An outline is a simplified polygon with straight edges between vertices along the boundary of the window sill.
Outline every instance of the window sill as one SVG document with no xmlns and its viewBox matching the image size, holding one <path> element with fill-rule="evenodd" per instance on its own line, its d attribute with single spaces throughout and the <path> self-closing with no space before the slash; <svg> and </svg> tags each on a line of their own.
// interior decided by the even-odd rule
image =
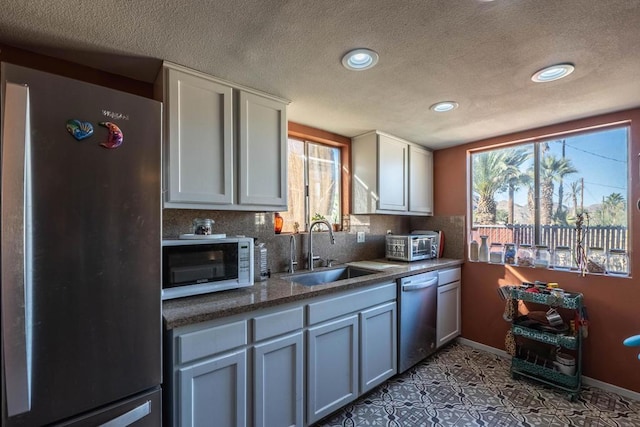
<svg viewBox="0 0 640 427">
<path fill-rule="evenodd" d="M 494 263 L 488 262 L 474 261 L 467 259 L 466 262 L 476 264 L 484 264 L 507 267 L 513 267 L 526 269 L 531 270 L 547 271 L 551 271 L 560 273 L 581 274 L 577 268 L 568 269 L 562 268 L 552 268 L 554 267 L 543 268 L 531 266 L 525 266 L 514 264 Z M 628 274 L 604 273 L 589 272 L 585 272 L 585 276 L 603 276 L 613 278 L 629 279 L 633 277 Z"/>
</svg>

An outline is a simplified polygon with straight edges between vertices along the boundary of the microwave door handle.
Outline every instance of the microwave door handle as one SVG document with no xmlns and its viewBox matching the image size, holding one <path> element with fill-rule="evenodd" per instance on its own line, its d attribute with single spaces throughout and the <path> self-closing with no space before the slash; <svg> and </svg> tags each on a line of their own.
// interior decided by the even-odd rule
<svg viewBox="0 0 640 427">
<path fill-rule="evenodd" d="M 438 276 L 433 278 L 426 281 L 413 284 L 410 284 L 402 285 L 402 291 L 405 292 L 410 291 L 414 291 L 428 288 L 433 286 L 437 284 L 438 280 Z"/>
<path fill-rule="evenodd" d="M 2 178 L 1 189 L 3 197 L 1 211 L 1 227 L 2 239 L 0 249 L 1 276 L 2 324 L 3 345 L 5 369 L 6 401 L 7 415 L 10 417 L 31 411 L 31 276 L 32 272 L 31 253 L 30 183 L 30 148 L 29 91 L 27 86 L 6 82 L 3 124 L 2 166 Z"/>
</svg>

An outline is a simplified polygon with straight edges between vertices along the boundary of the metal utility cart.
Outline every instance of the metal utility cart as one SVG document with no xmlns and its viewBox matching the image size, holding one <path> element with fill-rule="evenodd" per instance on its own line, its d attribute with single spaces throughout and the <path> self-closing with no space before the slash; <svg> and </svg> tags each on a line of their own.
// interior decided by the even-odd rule
<svg viewBox="0 0 640 427">
<path fill-rule="evenodd" d="M 527 377 L 568 392 L 569 399 L 573 401 L 577 399 L 581 388 L 582 348 L 582 328 L 579 323 L 575 322 L 575 331 L 566 333 L 548 332 L 517 324 L 514 318 L 511 328 L 513 335 L 553 346 L 557 349 L 568 349 L 575 353 L 575 375 L 569 375 L 554 369 L 553 360 L 531 356 L 527 353 L 520 352 L 521 346 L 517 345 L 516 355 L 512 359 L 511 372 L 512 378 Z M 575 310 L 577 314 L 576 318 L 581 318 L 583 311 L 583 295 L 579 293 L 573 293 L 560 296 L 528 292 L 518 286 L 512 286 L 510 290 L 511 299 L 534 303 L 556 308 L 561 308 Z"/>
</svg>

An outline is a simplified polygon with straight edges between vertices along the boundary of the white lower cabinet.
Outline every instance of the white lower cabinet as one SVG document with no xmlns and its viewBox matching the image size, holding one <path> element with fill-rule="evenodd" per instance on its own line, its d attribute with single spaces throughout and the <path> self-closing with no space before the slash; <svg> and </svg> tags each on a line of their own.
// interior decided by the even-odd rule
<svg viewBox="0 0 640 427">
<path fill-rule="evenodd" d="M 313 423 L 358 397 L 358 315 L 353 315 L 308 329 L 307 388 L 307 423 Z"/>
<path fill-rule="evenodd" d="M 460 268 L 440 271 L 439 274 L 439 283 L 437 301 L 437 326 L 436 330 L 437 348 L 438 348 L 451 341 L 461 334 L 461 293 Z"/>
<path fill-rule="evenodd" d="M 179 398 L 179 414 L 180 426 L 196 427 L 213 425 L 214 420 L 217 427 L 240 427 L 246 425 L 246 377 L 247 373 L 246 350 L 239 351 L 213 358 L 178 370 Z"/>
<path fill-rule="evenodd" d="M 396 320 L 396 282 L 378 284 L 363 290 L 355 290 L 319 299 L 307 305 L 307 317 L 309 324 L 307 332 L 307 423 L 311 424 L 359 397 L 363 393 L 396 373 L 397 341 Z"/>
<path fill-rule="evenodd" d="M 364 311 L 360 313 L 360 392 L 364 393 L 369 391 L 397 373 L 397 354 L 396 301 Z"/>
<path fill-rule="evenodd" d="M 254 382 L 253 386 L 254 394 L 254 422 L 256 427 L 287 426 L 303 426 L 303 332 L 293 334 L 254 346 Z"/>
<path fill-rule="evenodd" d="M 360 396 L 396 373 L 397 342 L 396 329 L 396 282 L 385 282 L 367 287 L 314 298 L 307 300 L 173 329 L 166 334 L 165 368 L 166 418 L 168 424 L 178 427 L 232 427 L 302 427 L 312 424 Z"/>
</svg>

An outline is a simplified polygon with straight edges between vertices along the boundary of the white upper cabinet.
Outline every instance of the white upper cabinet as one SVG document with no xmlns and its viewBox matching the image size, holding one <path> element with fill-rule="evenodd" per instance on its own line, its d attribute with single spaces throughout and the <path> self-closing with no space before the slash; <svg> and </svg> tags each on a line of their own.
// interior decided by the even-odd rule
<svg viewBox="0 0 640 427">
<path fill-rule="evenodd" d="M 181 66 L 166 62 L 156 84 L 156 97 L 164 102 L 165 120 L 164 169 L 164 208 L 176 208 L 278 211 L 287 209 L 287 132 L 286 109 L 288 101 L 233 84 Z"/>
<path fill-rule="evenodd" d="M 246 205 L 275 206 L 287 210 L 287 138 L 286 105 L 281 102 L 244 92 L 240 92 L 240 122 L 239 131 L 240 153 L 239 182 L 239 203 Z"/>
<path fill-rule="evenodd" d="M 409 146 L 409 212 L 418 214 L 433 215 L 433 152 L 420 147 L 412 145 Z"/>
<path fill-rule="evenodd" d="M 232 106 L 232 88 L 213 81 L 201 78 L 173 69 L 166 69 L 167 91 L 165 100 L 166 118 L 165 136 L 168 143 L 165 145 L 166 187 L 167 191 L 165 199 L 167 203 L 233 204 L 233 187 L 234 168 Z"/>
<path fill-rule="evenodd" d="M 408 145 L 401 141 L 382 134 L 378 135 L 378 191 L 379 189 L 378 209 L 405 212 L 408 207 L 407 179 L 408 173 Z"/>
<path fill-rule="evenodd" d="M 433 179 L 432 152 L 417 145 L 390 135 L 375 131 L 352 138 L 353 192 L 353 214 L 396 214 L 433 215 Z"/>
</svg>

